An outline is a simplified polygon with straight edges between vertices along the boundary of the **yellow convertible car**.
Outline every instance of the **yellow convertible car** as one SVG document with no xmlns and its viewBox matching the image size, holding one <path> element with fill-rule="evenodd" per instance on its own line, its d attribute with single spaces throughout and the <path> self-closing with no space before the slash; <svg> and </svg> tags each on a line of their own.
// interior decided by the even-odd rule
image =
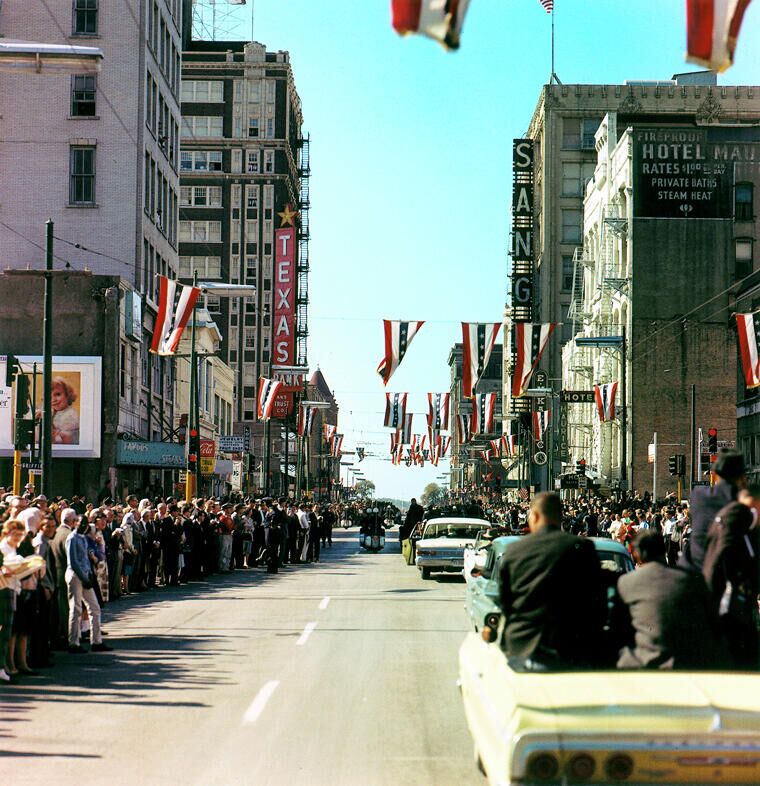
<svg viewBox="0 0 760 786">
<path fill-rule="evenodd" d="M 566 673 L 519 673 L 511 669 L 498 643 L 488 643 L 477 633 L 469 633 L 459 652 L 459 682 L 478 765 L 492 786 L 558 786 L 568 784 L 700 784 L 760 784 L 760 674 L 711 672 L 637 671 L 606 671 Z"/>
</svg>

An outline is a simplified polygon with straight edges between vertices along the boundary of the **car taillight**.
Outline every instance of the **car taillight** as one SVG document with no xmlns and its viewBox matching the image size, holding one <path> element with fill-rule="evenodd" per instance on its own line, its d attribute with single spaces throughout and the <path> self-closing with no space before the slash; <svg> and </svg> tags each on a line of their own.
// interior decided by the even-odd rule
<svg viewBox="0 0 760 786">
<path fill-rule="evenodd" d="M 617 753 L 610 757 L 605 764 L 605 771 L 608 777 L 616 781 L 622 781 L 626 780 L 632 775 L 634 767 L 634 763 L 630 755 Z"/>
<path fill-rule="evenodd" d="M 553 754 L 547 753 L 538 753 L 529 760 L 527 767 L 527 773 L 528 779 L 538 781 L 547 781 L 553 779 L 557 776 L 559 769 L 559 763 L 557 759 Z"/>
<path fill-rule="evenodd" d="M 584 753 L 580 753 L 571 758 L 566 768 L 566 772 L 569 779 L 576 782 L 588 780 L 593 776 L 596 766 L 595 760 L 588 754 Z"/>
</svg>

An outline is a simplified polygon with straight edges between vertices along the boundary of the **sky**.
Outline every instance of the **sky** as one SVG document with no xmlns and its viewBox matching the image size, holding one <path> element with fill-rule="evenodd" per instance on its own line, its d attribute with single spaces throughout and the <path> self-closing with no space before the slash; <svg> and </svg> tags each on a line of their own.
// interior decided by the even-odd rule
<svg viewBox="0 0 760 786">
<path fill-rule="evenodd" d="M 426 392 L 449 390 L 448 353 L 461 336 L 460 321 L 501 321 L 506 297 L 511 185 L 511 142 L 524 134 L 551 69 L 550 18 L 537 0 L 471 0 L 459 51 L 449 53 L 423 36 L 398 37 L 390 26 L 389 0 L 255 0 L 253 36 L 270 50 L 289 50 L 304 115 L 304 131 L 311 134 L 309 362 L 312 370 L 320 366 L 340 405 L 339 431 L 345 434 L 344 450 L 363 445 L 370 456 L 362 464 L 365 477 L 375 482 L 377 495 L 409 499 L 448 470 L 448 460 L 436 467 L 394 467 L 388 460 L 390 430 L 383 428 L 384 387 L 375 370 L 383 354 L 382 318 L 427 320 L 387 387 L 389 391 L 409 391 L 416 432 L 425 432 Z M 669 79 L 675 73 L 697 69 L 685 62 L 685 0 L 555 0 L 555 71 L 564 84 Z M 752 3 L 746 15 L 733 69 L 719 77 L 719 84 L 760 84 L 760 64 L 751 45 L 760 33 L 760 3 Z M 250 15 L 237 36 L 250 38 Z"/>
</svg>

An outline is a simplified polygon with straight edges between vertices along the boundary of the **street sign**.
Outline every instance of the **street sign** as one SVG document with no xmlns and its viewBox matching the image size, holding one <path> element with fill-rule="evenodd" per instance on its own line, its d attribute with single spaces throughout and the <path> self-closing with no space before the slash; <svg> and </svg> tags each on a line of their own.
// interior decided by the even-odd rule
<svg viewBox="0 0 760 786">
<path fill-rule="evenodd" d="M 244 444 L 243 449 L 246 453 L 250 452 L 250 441 L 251 431 L 249 426 L 244 427 Z"/>
<path fill-rule="evenodd" d="M 179 471 L 179 482 L 180 484 L 184 484 L 186 483 L 187 475 L 186 471 Z"/>
<path fill-rule="evenodd" d="M 593 404 L 595 401 L 595 395 L 593 390 L 589 391 L 563 390 L 560 393 L 560 401 L 564 403 L 579 404 Z"/>
<path fill-rule="evenodd" d="M 224 435 L 219 437 L 219 451 L 225 453 L 234 453 L 243 452 L 245 445 L 245 438 L 241 435 Z"/>
<path fill-rule="evenodd" d="M 41 472 L 41 462 L 37 461 L 21 461 L 21 469 L 25 470 L 36 471 Z"/>
</svg>

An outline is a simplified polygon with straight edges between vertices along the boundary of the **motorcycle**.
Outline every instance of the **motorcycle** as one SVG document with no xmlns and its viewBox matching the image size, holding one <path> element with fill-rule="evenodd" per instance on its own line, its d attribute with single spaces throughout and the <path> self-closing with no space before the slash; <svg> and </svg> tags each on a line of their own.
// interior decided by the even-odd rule
<svg viewBox="0 0 760 786">
<path fill-rule="evenodd" d="M 378 520 L 377 514 L 380 512 L 377 508 L 370 508 L 366 511 L 367 517 L 360 530 L 359 539 L 359 546 L 366 551 L 376 553 L 384 549 L 385 545 L 385 530 Z"/>
</svg>

